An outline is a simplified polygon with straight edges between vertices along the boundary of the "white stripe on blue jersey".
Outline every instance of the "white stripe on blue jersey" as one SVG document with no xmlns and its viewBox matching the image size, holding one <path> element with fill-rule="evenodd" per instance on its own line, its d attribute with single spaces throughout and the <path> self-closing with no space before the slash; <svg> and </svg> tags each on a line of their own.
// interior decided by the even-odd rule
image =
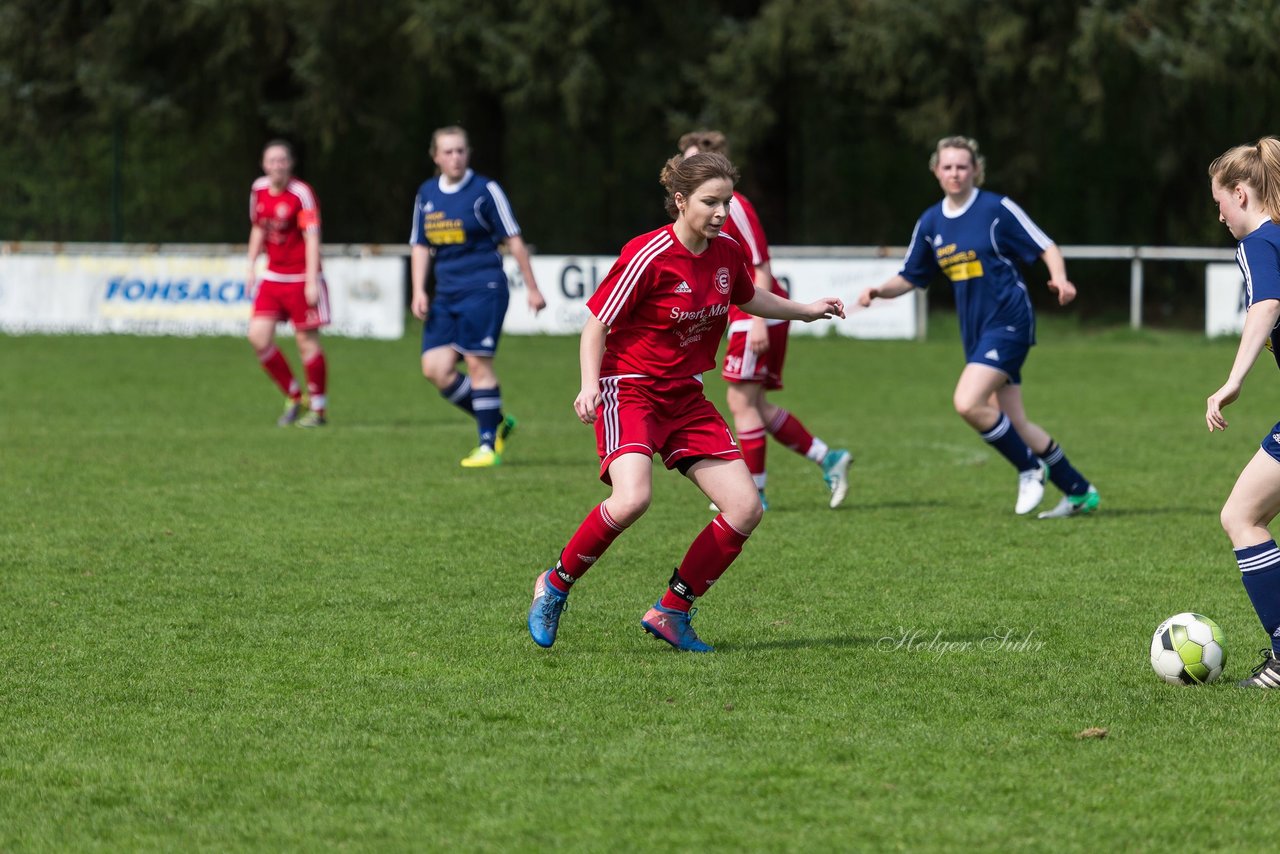
<svg viewBox="0 0 1280 854">
<path fill-rule="evenodd" d="M 1246 307 L 1250 306 L 1254 303 L 1252 275 L 1249 265 L 1247 256 L 1244 250 L 1244 244 L 1242 242 L 1237 245 L 1236 260 L 1243 274 L 1246 290 Z"/>
<path fill-rule="evenodd" d="M 1007 197 L 1003 197 L 1001 203 L 1004 207 L 1012 212 L 1023 228 L 1041 249 L 1047 249 L 1053 242 L 1046 233 L 1041 230 L 1019 205 Z"/>
<path fill-rule="evenodd" d="M 486 186 L 495 204 L 507 236 L 515 236 L 520 234 L 520 228 L 515 218 L 506 196 L 498 184 L 493 181 L 489 181 Z"/>
<path fill-rule="evenodd" d="M 422 231 L 422 223 L 421 219 L 422 209 L 420 198 L 415 196 L 413 211 L 411 234 L 409 240 L 410 246 L 421 243 L 426 246 L 426 241 Z"/>
<path fill-rule="evenodd" d="M 910 258 L 920 230 L 921 222 L 922 218 L 916 221 L 915 225 L 904 256 L 904 264 L 905 266 L 906 260 Z"/>
</svg>

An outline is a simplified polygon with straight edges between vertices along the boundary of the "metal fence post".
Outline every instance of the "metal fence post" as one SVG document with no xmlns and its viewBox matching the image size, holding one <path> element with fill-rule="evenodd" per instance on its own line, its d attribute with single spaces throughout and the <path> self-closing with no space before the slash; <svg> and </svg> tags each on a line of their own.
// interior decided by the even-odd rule
<svg viewBox="0 0 1280 854">
<path fill-rule="evenodd" d="M 1143 264 L 1139 253 L 1135 250 L 1131 261 L 1130 280 L 1130 325 L 1132 329 L 1140 329 L 1142 325 L 1143 273 Z"/>
</svg>

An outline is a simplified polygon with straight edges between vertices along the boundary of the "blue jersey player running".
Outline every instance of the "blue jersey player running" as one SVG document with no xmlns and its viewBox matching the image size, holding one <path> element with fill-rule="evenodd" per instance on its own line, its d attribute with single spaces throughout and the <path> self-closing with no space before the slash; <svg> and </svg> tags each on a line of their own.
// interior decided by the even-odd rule
<svg viewBox="0 0 1280 854">
<path fill-rule="evenodd" d="M 411 244 L 412 313 L 424 322 L 421 363 L 424 376 L 435 385 L 445 399 L 476 419 L 479 438 L 477 447 L 460 462 L 463 467 L 476 468 L 500 465 L 506 441 L 517 422 L 503 411 L 499 382 L 493 363 L 509 298 L 508 284 L 498 246 L 505 243 L 523 275 L 528 304 L 536 314 L 546 303 L 536 283 L 521 232 L 505 194 L 497 183 L 470 170 L 468 137 L 462 127 L 452 126 L 434 131 L 430 150 L 439 174 L 421 185 L 415 200 Z M 436 283 L 434 299 L 427 294 L 428 275 L 434 263 Z M 466 361 L 467 373 L 456 370 L 460 359 Z"/>
<path fill-rule="evenodd" d="M 858 301 L 865 308 L 876 298 L 893 298 L 928 284 L 939 271 L 953 283 L 966 363 L 953 393 L 953 403 L 959 415 L 1020 472 L 1015 512 L 1021 516 L 1032 512 L 1043 501 L 1045 474 L 1065 495 L 1055 507 L 1038 515 L 1040 519 L 1061 518 L 1092 512 L 1099 506 L 1098 491 L 1071 464 L 1049 433 L 1026 417 L 1021 392 L 1021 369 L 1035 338 L 1034 313 L 1020 267 L 1041 257 L 1050 272 L 1049 286 L 1062 306 L 1076 297 L 1060 250 L 1017 204 L 1007 197 L 978 189 L 984 177 L 984 159 L 979 156 L 977 141 L 957 135 L 940 140 L 929 164 L 946 196 L 923 213 L 916 225 L 902 271 L 882 285 L 863 290 Z"/>
<path fill-rule="evenodd" d="M 1244 279 L 1247 312 L 1238 350 L 1226 383 L 1207 398 L 1206 420 L 1209 432 L 1228 428 L 1221 410 L 1238 399 L 1245 378 L 1266 345 L 1280 358 L 1280 224 L 1280 139 L 1268 136 L 1251 145 L 1241 145 L 1230 149 L 1210 164 L 1211 190 L 1221 221 L 1238 241 L 1236 257 Z M 1261 651 L 1262 660 L 1241 687 L 1280 688 L 1280 551 L 1267 527 L 1280 512 L 1280 422 L 1268 430 L 1257 452 L 1241 472 L 1221 512 L 1220 521 L 1233 546 L 1244 587 L 1265 631 L 1270 637 L 1270 648 Z"/>
</svg>

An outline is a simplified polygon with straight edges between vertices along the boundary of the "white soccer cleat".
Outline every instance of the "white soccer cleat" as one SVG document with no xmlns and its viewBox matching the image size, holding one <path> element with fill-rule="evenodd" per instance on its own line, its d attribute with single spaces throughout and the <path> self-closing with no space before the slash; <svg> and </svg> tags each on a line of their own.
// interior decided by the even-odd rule
<svg viewBox="0 0 1280 854">
<path fill-rule="evenodd" d="M 847 450 L 841 449 L 828 451 L 821 464 L 824 481 L 831 493 L 829 507 L 833 509 L 838 507 L 845 499 L 849 487 L 848 470 L 853 457 Z"/>
<path fill-rule="evenodd" d="M 1045 489 L 1044 485 L 1047 467 L 1041 461 L 1035 469 L 1019 472 L 1019 486 L 1015 512 L 1019 515 L 1026 515 L 1035 509 L 1043 499 Z"/>
</svg>

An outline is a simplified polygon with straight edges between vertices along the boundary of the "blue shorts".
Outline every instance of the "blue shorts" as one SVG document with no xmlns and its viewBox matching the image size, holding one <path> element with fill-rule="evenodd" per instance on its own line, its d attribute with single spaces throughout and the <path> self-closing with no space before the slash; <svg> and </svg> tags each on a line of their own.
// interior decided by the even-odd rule
<svg viewBox="0 0 1280 854">
<path fill-rule="evenodd" d="M 1027 341 L 993 334 L 984 334 L 973 347 L 965 351 L 966 364 L 978 364 L 994 368 L 1006 374 L 1011 384 L 1018 386 L 1021 382 L 1021 369 L 1029 353 L 1030 345 Z"/>
<path fill-rule="evenodd" d="M 437 295 L 430 303 L 422 337 L 422 352 L 448 345 L 462 354 L 492 357 L 496 351 L 509 301 L 509 290 L 504 281 L 487 287 L 456 294 Z"/>
<path fill-rule="evenodd" d="M 1273 426 L 1268 434 L 1261 442 L 1261 448 L 1280 463 L 1280 422 Z"/>
</svg>

